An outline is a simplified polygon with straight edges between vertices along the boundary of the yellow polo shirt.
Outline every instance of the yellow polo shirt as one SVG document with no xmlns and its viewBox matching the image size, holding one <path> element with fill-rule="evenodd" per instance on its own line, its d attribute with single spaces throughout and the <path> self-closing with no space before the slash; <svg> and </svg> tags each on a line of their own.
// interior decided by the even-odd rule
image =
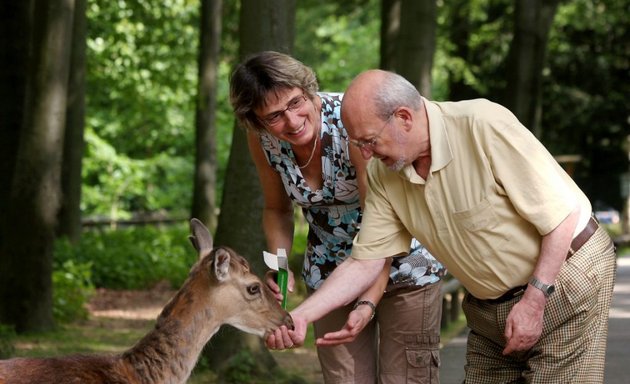
<svg viewBox="0 0 630 384">
<path fill-rule="evenodd" d="M 591 207 L 589 200 L 544 147 L 506 108 L 484 99 L 456 102 L 432 102 L 424 99 L 429 123 L 432 162 L 427 180 L 420 177 L 411 165 L 398 172 L 390 171 L 380 160 L 372 159 L 368 165 L 368 187 L 360 232 L 354 239 L 352 257 L 359 259 L 375 259 L 407 252 L 411 237 L 416 237 L 466 288 L 471 294 L 480 299 L 497 298 L 510 289 L 527 283 L 537 261 L 542 236 L 555 229 L 579 204 L 581 215 L 577 228 L 583 228 L 590 215 Z"/>
</svg>

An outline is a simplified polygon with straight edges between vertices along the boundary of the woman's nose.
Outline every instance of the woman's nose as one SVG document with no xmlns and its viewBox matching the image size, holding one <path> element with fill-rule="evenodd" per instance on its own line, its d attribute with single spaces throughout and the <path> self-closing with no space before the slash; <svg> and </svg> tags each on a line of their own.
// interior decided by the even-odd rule
<svg viewBox="0 0 630 384">
<path fill-rule="evenodd" d="M 283 119 L 292 127 L 296 127 L 302 124 L 303 120 L 301 116 L 299 115 L 299 111 L 295 111 L 287 110 L 283 112 Z"/>
</svg>

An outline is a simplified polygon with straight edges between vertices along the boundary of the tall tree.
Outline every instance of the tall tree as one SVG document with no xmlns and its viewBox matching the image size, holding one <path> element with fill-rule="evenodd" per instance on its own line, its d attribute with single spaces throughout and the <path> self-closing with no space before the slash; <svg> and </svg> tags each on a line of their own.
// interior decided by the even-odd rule
<svg viewBox="0 0 630 384">
<path fill-rule="evenodd" d="M 220 214 L 216 234 L 216 243 L 232 247 L 248 258 L 254 270 L 259 273 L 263 273 L 262 251 L 266 248 L 263 232 L 261 228 L 263 201 L 259 180 L 248 150 L 245 131 L 242 127 L 235 126 L 227 168 Z M 253 53 L 265 50 L 273 50 L 291 53 L 294 37 L 295 0 L 243 0 L 241 4 L 239 25 L 240 37 L 239 56 L 241 60 Z M 204 354 L 213 369 L 218 370 L 225 366 L 236 353 L 247 349 L 254 357 L 260 370 L 269 370 L 275 366 L 275 361 L 258 337 L 236 332 L 231 328 L 223 327 Z"/>
<path fill-rule="evenodd" d="M 10 187 L 12 182 L 21 125 L 24 114 L 24 100 L 26 88 L 26 66 L 30 44 L 30 35 L 32 27 L 31 0 L 17 1 L 6 1 L 0 2 L 0 132 L 0 250 L 2 246 L 4 233 L 3 228 L 6 222 L 6 211 L 9 205 Z M 5 269 L 0 265 L 0 287 L 2 284 L 2 273 Z M 0 253 L 0 263 L 3 261 Z"/>
<path fill-rule="evenodd" d="M 87 0 L 76 0 L 72 40 L 72 44 L 68 90 L 62 172 L 62 197 L 57 230 L 57 236 L 67 238 L 73 242 L 78 242 L 81 235 L 81 208 L 82 162 L 84 150 L 85 92 L 86 59 L 86 10 Z"/>
<path fill-rule="evenodd" d="M 507 58 L 507 85 L 505 90 L 503 103 L 517 116 L 522 123 L 540 137 L 541 106 L 543 70 L 548 38 L 559 0 L 517 0 L 515 4 L 514 19 L 514 37 Z"/>
<path fill-rule="evenodd" d="M 469 40 L 473 31 L 470 19 L 471 7 L 471 0 L 452 0 L 447 8 L 448 16 L 446 19 L 448 39 L 453 58 L 450 66 L 446 66 L 444 69 L 448 74 L 448 100 L 461 100 L 475 98 L 479 95 L 466 81 L 466 76 L 465 72 L 469 71 L 467 62 L 470 58 L 470 51 Z"/>
<path fill-rule="evenodd" d="M 382 0 L 381 46 L 381 68 L 394 71 L 406 78 L 426 97 L 431 97 L 431 75 L 436 44 L 437 12 L 436 0 Z"/>
<path fill-rule="evenodd" d="M 11 225 L 4 225 L 0 253 L 0 322 L 14 325 L 18 332 L 49 329 L 53 326 L 52 307 L 52 260 L 54 236 L 61 190 L 60 182 L 70 54 L 70 45 L 73 21 L 74 0 L 51 0 L 47 2 L 33 2 L 33 30 L 31 48 L 27 68 L 27 77 L 23 118 L 20 126 L 19 141 L 5 220 Z"/>
<path fill-rule="evenodd" d="M 198 64 L 198 87 L 196 109 L 195 170 L 191 216 L 200 219 L 212 233 L 216 226 L 215 208 L 216 204 L 216 192 L 215 194 L 217 165 L 216 144 L 217 80 L 218 76 L 219 54 L 222 24 L 221 25 L 222 0 L 201 0 L 201 15 L 200 42 Z"/>
</svg>

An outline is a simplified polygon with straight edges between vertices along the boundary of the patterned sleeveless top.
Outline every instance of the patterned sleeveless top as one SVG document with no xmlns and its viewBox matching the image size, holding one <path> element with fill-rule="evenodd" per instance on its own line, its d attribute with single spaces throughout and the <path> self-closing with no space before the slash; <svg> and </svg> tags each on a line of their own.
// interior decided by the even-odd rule
<svg viewBox="0 0 630 384">
<path fill-rule="evenodd" d="M 350 160 L 348 135 L 340 119 L 341 93 L 319 93 L 322 102 L 320 131 L 323 186 L 318 190 L 311 190 L 298 167 L 291 145 L 266 132 L 260 134 L 260 142 L 268 162 L 279 173 L 289 198 L 301 208 L 305 219 L 309 226 L 302 275 L 308 287 L 316 290 L 335 268 L 351 254 L 353 238 L 359 230 L 361 218 L 361 211 L 356 171 Z M 390 289 L 395 286 L 425 285 L 439 281 L 446 271 L 442 265 L 418 242 L 414 238 L 410 250 L 410 255 L 394 258 L 390 275 Z"/>
</svg>

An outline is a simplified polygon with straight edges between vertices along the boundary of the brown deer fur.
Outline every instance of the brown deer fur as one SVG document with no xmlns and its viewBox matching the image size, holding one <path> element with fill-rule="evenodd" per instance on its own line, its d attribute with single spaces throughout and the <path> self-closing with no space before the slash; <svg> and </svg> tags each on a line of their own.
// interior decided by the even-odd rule
<svg viewBox="0 0 630 384">
<path fill-rule="evenodd" d="M 156 322 L 154 329 L 127 351 L 115 356 L 86 355 L 36 359 L 32 358 L 17 358 L 0 361 L 0 384 L 72 384 L 76 383 L 95 384 L 166 384 L 185 383 L 194 367 L 203 347 L 222 324 L 229 324 L 243 331 L 262 336 L 282 325 L 292 326 L 292 321 L 288 313 L 281 308 L 265 284 L 250 271 L 246 260 L 228 247 L 212 248 L 212 239 L 206 227 L 196 219 L 191 219 L 191 241 L 199 253 L 200 259 L 192 268 L 188 278 L 181 288 L 163 309 Z"/>
</svg>

